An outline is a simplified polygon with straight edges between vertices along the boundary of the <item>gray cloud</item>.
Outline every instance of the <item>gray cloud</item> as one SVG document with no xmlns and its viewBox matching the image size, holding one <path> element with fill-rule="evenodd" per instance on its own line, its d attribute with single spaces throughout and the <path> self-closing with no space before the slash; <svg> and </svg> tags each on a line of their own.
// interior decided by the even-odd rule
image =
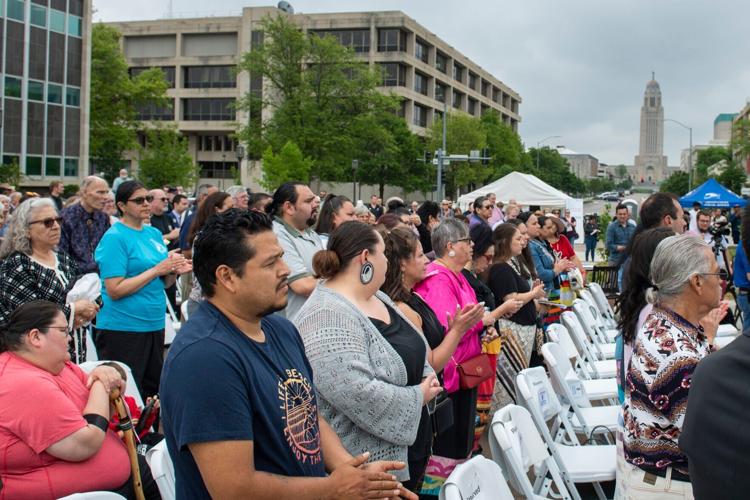
<svg viewBox="0 0 750 500">
<path fill-rule="evenodd" d="M 519 92 L 523 99 L 520 111 L 523 119 L 519 132 L 529 147 L 548 135 L 561 135 L 551 145 L 563 144 L 576 151 L 590 153 L 606 163 L 631 163 L 637 151 L 640 106 L 645 85 L 654 70 L 663 92 L 665 116 L 693 126 L 694 144 L 706 143 L 712 138 L 713 120 L 719 113 L 740 111 L 750 94 L 750 69 L 746 62 L 749 46 L 745 33 L 750 4 L 741 0 L 702 2 L 695 0 L 565 0 L 529 0 L 522 2 L 460 2 L 444 0 L 381 1 L 351 0 L 345 4 L 328 0 L 290 0 L 296 11 L 308 13 L 350 11 L 401 10 Z M 94 0 L 94 21 L 159 19 L 167 12 L 167 0 L 129 0 Z M 208 4 L 199 0 L 173 0 L 175 14 L 196 16 L 238 13 L 245 4 L 236 0 L 215 0 Z M 688 146 L 687 131 L 669 122 L 665 126 L 665 149 L 670 165 L 678 165 L 680 150 Z"/>
</svg>

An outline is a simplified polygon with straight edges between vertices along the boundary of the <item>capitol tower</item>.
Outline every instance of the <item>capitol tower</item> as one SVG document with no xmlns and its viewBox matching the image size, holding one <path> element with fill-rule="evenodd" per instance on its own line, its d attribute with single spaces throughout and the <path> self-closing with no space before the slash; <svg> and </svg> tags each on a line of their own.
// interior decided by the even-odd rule
<svg viewBox="0 0 750 500">
<path fill-rule="evenodd" d="M 639 153 L 635 156 L 634 165 L 635 183 L 646 182 L 651 183 L 663 180 L 666 176 L 667 168 L 667 157 L 663 155 L 664 115 L 661 90 L 652 73 L 652 78 L 647 84 L 641 109 Z"/>
</svg>

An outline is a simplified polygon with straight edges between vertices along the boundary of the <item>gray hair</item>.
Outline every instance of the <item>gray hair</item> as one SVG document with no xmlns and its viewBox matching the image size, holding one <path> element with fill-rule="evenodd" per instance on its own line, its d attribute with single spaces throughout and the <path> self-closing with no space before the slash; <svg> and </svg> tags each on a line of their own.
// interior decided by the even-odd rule
<svg viewBox="0 0 750 500">
<path fill-rule="evenodd" d="M 235 185 L 228 188 L 224 191 L 228 194 L 234 199 L 236 200 L 237 195 L 243 192 L 247 192 L 246 188 L 243 186 L 239 185 Z"/>
<path fill-rule="evenodd" d="M 6 234 L 0 247 L 0 260 L 4 259 L 16 251 L 21 252 L 27 255 L 31 255 L 32 251 L 29 228 L 33 213 L 41 208 L 50 207 L 56 209 L 54 202 L 48 198 L 31 198 L 21 203 L 11 215 Z"/>
<path fill-rule="evenodd" d="M 700 237 L 689 235 L 674 235 L 666 238 L 659 243 L 657 247 L 650 265 L 650 279 L 653 286 L 648 288 L 646 292 L 646 300 L 653 305 L 663 299 L 675 298 L 680 295 L 692 276 L 696 274 L 709 273 L 711 269 L 711 260 L 706 257 L 706 251 L 709 247 Z"/>
<path fill-rule="evenodd" d="M 458 220 L 451 218 L 446 218 L 431 231 L 431 241 L 436 257 L 441 258 L 446 253 L 448 243 L 456 243 L 457 241 L 468 237 L 468 229 L 464 223 Z"/>
<path fill-rule="evenodd" d="M 197 198 L 199 198 L 206 195 L 208 190 L 209 189 L 215 185 L 208 183 L 204 184 L 202 184 L 197 188 L 195 196 Z"/>
<path fill-rule="evenodd" d="M 359 216 L 363 215 L 368 214 L 370 213 L 369 209 L 364 205 L 357 205 L 354 210 L 354 212 L 355 216 Z"/>
<path fill-rule="evenodd" d="M 80 188 L 82 192 L 87 190 L 88 187 L 92 184 L 99 181 L 103 182 L 108 185 L 106 181 L 102 178 L 97 176 L 92 175 L 84 178 L 81 183 Z"/>
</svg>

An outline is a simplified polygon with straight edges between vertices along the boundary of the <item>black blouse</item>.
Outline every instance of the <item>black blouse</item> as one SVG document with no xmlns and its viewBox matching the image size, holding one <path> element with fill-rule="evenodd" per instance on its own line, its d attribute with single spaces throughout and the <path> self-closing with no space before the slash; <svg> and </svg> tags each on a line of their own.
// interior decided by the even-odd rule
<svg viewBox="0 0 750 500">
<path fill-rule="evenodd" d="M 426 347 L 418 332 L 400 315 L 393 310 L 390 306 L 386 305 L 389 313 L 390 321 L 389 325 L 376 318 L 368 318 L 390 344 L 402 359 L 407 373 L 407 385 L 411 386 L 420 384 L 422 380 L 426 356 Z"/>
<path fill-rule="evenodd" d="M 508 295 L 514 293 L 525 293 L 530 291 L 530 287 L 528 281 L 521 276 L 507 263 L 499 263 L 492 266 L 489 272 L 489 287 L 499 300 Z M 536 308 L 533 300 L 527 303 L 509 319 L 515 323 L 522 325 L 535 325 L 537 322 Z"/>
</svg>

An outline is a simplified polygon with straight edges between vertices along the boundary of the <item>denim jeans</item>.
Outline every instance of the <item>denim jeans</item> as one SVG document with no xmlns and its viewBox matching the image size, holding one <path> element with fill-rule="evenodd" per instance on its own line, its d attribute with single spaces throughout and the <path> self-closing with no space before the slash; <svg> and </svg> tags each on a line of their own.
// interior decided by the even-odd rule
<svg viewBox="0 0 750 500">
<path fill-rule="evenodd" d="M 742 323 L 743 332 L 749 328 L 750 328 L 750 300 L 747 293 L 739 290 L 736 296 L 737 300 L 737 305 L 742 313 L 743 319 L 743 325 Z"/>
<path fill-rule="evenodd" d="M 597 239 L 594 237 L 585 237 L 585 261 L 595 261 L 595 252 L 597 243 Z M 589 251 L 592 257 L 589 259 Z"/>
</svg>

